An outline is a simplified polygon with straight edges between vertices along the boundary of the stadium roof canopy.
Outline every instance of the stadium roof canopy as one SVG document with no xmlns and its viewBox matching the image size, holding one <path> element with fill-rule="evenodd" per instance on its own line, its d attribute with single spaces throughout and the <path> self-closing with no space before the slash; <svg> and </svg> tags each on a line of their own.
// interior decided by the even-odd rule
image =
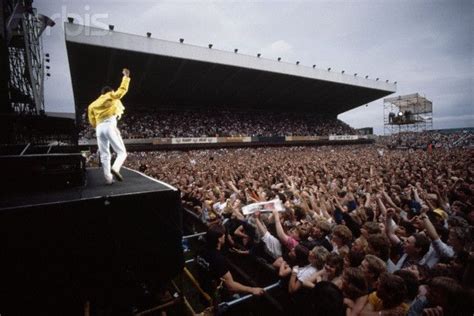
<svg viewBox="0 0 474 316">
<path fill-rule="evenodd" d="M 65 22 L 65 35 L 76 108 L 82 113 L 84 108 L 97 97 L 102 86 L 110 85 L 114 88 L 120 84 L 122 67 L 131 68 L 132 76 L 131 88 L 125 102 L 128 107 L 133 104 L 160 107 L 214 107 L 218 106 L 240 108 L 283 110 L 309 110 L 334 115 L 338 114 L 388 95 L 396 91 L 396 84 L 373 80 L 351 74 L 346 74 L 254 56 L 162 40 L 101 29 Z"/>
</svg>

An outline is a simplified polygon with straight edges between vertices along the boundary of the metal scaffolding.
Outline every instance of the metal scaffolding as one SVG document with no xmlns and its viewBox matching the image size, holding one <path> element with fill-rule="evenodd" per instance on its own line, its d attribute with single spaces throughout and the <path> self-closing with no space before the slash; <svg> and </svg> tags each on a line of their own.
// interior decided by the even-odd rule
<svg viewBox="0 0 474 316">
<path fill-rule="evenodd" d="M 6 44 L 8 57 L 9 73 L 8 83 L 10 111 L 14 113 L 36 115 L 40 114 L 44 112 L 44 61 L 42 46 L 41 35 L 45 28 L 55 24 L 43 15 L 37 14 L 36 9 L 31 7 L 31 0 L 8 0 L 3 3 L 4 7 L 4 26 L 5 33 L 3 39 Z"/>
<path fill-rule="evenodd" d="M 417 93 L 408 95 L 389 98 L 384 99 L 384 134 L 387 135 L 395 134 L 405 132 L 419 132 L 433 129 L 433 105 L 431 101 L 422 96 Z"/>
</svg>

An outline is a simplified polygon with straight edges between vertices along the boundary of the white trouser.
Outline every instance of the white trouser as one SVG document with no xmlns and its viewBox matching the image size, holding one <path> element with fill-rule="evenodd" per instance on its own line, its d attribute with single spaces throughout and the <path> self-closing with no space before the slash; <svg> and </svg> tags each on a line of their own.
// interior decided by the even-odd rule
<svg viewBox="0 0 474 316">
<path fill-rule="evenodd" d="M 117 121 L 114 115 L 97 125 L 96 130 L 97 140 L 104 176 L 107 182 L 111 182 L 113 178 L 111 171 L 111 159 L 110 144 L 117 155 L 116 159 L 112 167 L 112 169 L 119 172 L 121 167 L 127 156 L 126 149 L 120 133 L 117 127 Z"/>
</svg>

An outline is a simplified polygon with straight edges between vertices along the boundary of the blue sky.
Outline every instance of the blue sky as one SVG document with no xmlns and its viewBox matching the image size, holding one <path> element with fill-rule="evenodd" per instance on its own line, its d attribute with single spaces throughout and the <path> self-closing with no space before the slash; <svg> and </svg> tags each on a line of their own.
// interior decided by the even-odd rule
<svg viewBox="0 0 474 316">
<path fill-rule="evenodd" d="M 252 55 L 262 52 L 262 57 L 275 59 L 281 56 L 284 60 L 310 66 L 314 64 L 323 69 L 331 67 L 333 71 L 342 71 L 398 82 L 397 93 L 391 96 L 419 93 L 434 102 L 434 128 L 474 127 L 474 97 L 473 93 L 474 57 L 473 45 L 474 35 L 474 1 L 379 0 L 353 1 L 207 1 L 199 0 L 151 1 L 125 1 L 107 0 L 85 1 L 37 0 L 33 3 L 38 12 L 54 18 L 57 24 L 43 35 L 44 51 L 51 54 L 51 75 L 45 83 L 46 110 L 52 112 L 73 112 L 74 108 L 70 76 L 64 41 L 63 22 L 69 14 L 75 16 L 77 21 L 94 26 L 115 25 L 115 30 L 135 34 L 153 33 L 153 37 L 175 41 L 183 37 L 187 43 L 204 46 L 212 42 L 215 48 L 231 51 L 237 46 L 241 53 Z M 378 134 L 383 132 L 383 100 L 377 101 L 342 114 L 338 117 L 354 127 L 373 127 Z"/>
</svg>

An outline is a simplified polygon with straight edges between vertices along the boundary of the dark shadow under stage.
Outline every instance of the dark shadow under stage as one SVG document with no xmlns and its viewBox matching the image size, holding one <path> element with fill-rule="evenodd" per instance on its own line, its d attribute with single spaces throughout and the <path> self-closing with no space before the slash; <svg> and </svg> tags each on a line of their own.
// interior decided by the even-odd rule
<svg viewBox="0 0 474 316">
<path fill-rule="evenodd" d="M 182 213 L 179 190 L 130 169 L 123 168 L 121 172 L 125 180 L 111 185 L 105 185 L 101 169 L 87 169 L 85 186 L 53 189 L 41 188 L 33 191 L 2 193 L 0 201 L 0 231 L 2 267 L 0 271 L 0 313 L 6 315 L 75 315 L 80 311 L 85 301 L 91 301 L 97 306 L 114 310 L 126 309 L 134 300 L 133 288 L 137 284 L 146 283 L 150 288 L 159 289 L 182 270 L 184 264 L 181 241 L 182 237 Z"/>
</svg>

